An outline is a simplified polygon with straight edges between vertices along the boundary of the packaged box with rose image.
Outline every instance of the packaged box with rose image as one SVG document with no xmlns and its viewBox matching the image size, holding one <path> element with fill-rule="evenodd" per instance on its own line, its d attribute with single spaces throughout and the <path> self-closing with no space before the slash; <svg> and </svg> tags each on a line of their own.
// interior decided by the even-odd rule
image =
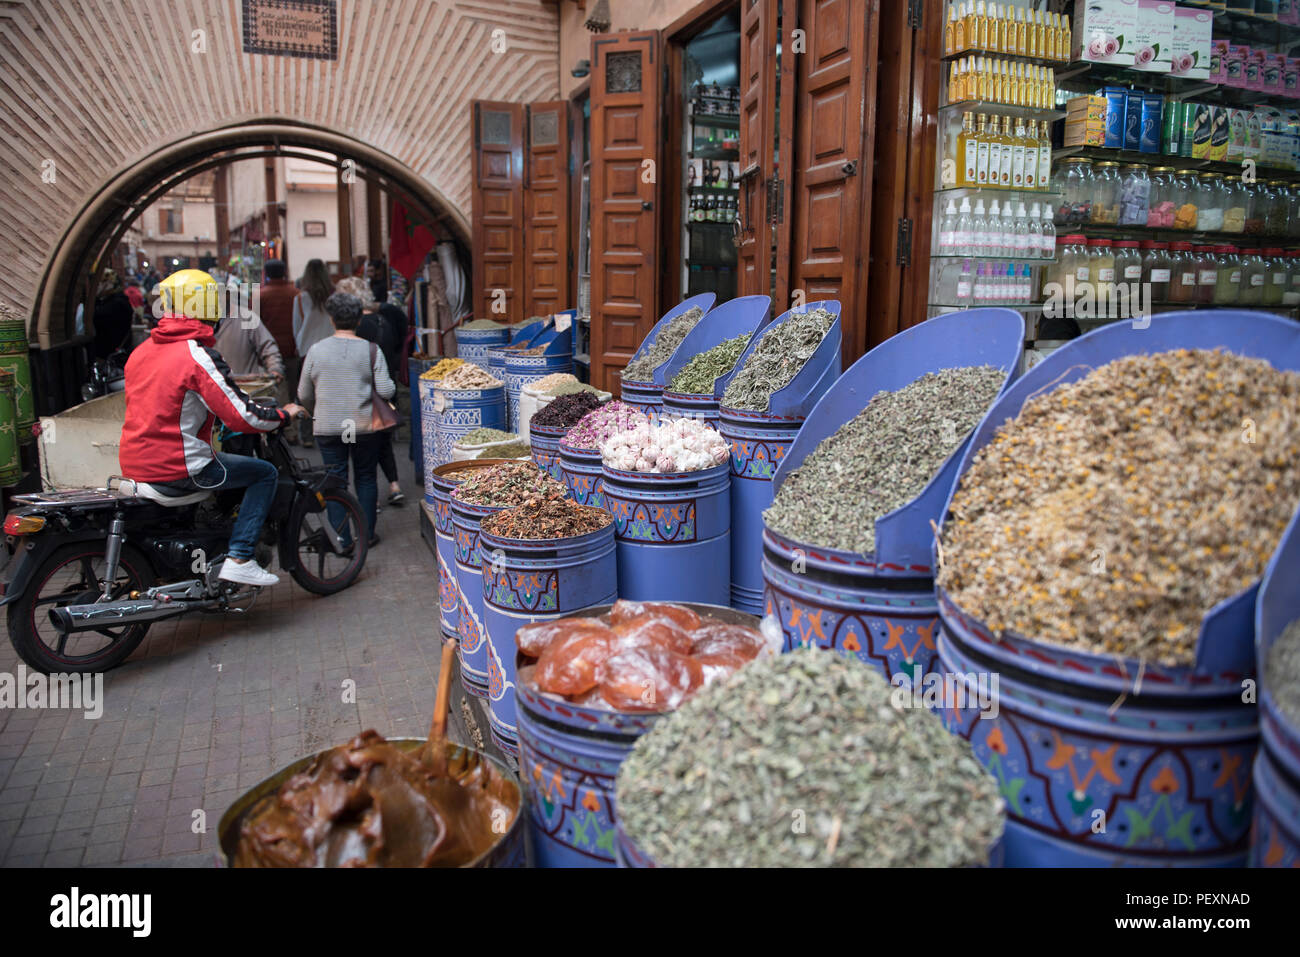
<svg viewBox="0 0 1300 957">
<path fill-rule="evenodd" d="M 1132 67 L 1138 71 L 1171 73 L 1174 41 L 1176 4 L 1168 0 L 1138 0 L 1137 15 L 1130 42 L 1125 45 L 1132 49 Z"/>
<path fill-rule="evenodd" d="M 1139 0 L 1083 0 L 1076 8 L 1072 37 L 1072 59 L 1130 66 L 1134 65 L 1134 33 L 1138 26 Z"/>
<path fill-rule="evenodd" d="M 1212 80 L 1211 63 L 1213 12 L 1206 10 L 1200 10 L 1178 6 L 1175 11 L 1170 71 L 1173 75 L 1189 79 Z"/>
</svg>

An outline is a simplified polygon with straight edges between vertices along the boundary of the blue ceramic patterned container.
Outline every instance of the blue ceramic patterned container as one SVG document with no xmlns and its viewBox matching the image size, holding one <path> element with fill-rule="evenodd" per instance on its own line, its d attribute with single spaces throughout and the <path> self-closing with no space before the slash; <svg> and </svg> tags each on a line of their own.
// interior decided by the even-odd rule
<svg viewBox="0 0 1300 957">
<path fill-rule="evenodd" d="M 916 682 L 935 668 L 938 616 L 931 559 L 933 529 L 949 496 L 968 435 L 914 499 L 875 521 L 875 553 L 859 554 L 796 541 L 766 527 L 762 569 L 765 583 L 765 610 L 776 615 L 785 633 L 787 649 L 809 643 L 854 654 L 890 678 L 901 674 Z M 781 464 L 772 485 L 774 497 L 787 477 L 824 441 L 860 412 L 879 391 L 899 391 L 926 373 L 962 366 L 990 365 L 1003 371 L 1003 391 L 1014 378 L 1023 353 L 1024 321 L 1020 314 L 1006 309 L 980 309 L 939 316 L 911 328 L 877 346 L 839 377 L 816 403 Z"/>
<path fill-rule="evenodd" d="M 436 466 L 451 461 L 454 445 L 466 434 L 480 428 L 490 428 L 504 430 L 506 418 L 505 392 L 502 386 L 484 389 L 466 390 L 436 388 L 434 392 L 434 405 L 437 418 L 435 458 Z"/>
<path fill-rule="evenodd" d="M 568 430 L 564 427 L 539 426 L 530 422 L 530 445 L 534 462 L 558 481 L 564 481 L 559 454 L 559 443 Z"/>
<path fill-rule="evenodd" d="M 535 865 L 539 867 L 612 867 L 616 865 L 616 832 L 615 779 L 620 766 L 640 736 L 652 728 L 665 712 L 620 713 L 601 707 L 574 704 L 555 696 L 541 693 L 523 677 L 517 688 L 518 721 L 520 744 L 520 775 L 527 793 Z M 700 615 L 757 628 L 757 619 L 725 607 L 689 604 Z M 608 604 L 583 611 L 581 617 L 598 617 L 610 611 Z"/>
<path fill-rule="evenodd" d="M 488 647 L 488 697 L 492 738 L 505 753 L 519 756 L 516 710 L 516 657 L 515 632 L 521 625 L 565 617 L 593 605 L 610 605 L 618 598 L 615 547 L 612 522 L 596 532 L 564 539 L 527 540 L 503 538 L 481 531 L 479 545 L 482 573 L 484 616 Z"/>
<path fill-rule="evenodd" d="M 499 511 L 499 507 L 469 504 L 459 500 L 452 494 L 451 510 L 454 533 L 455 568 L 458 591 L 458 632 L 460 640 L 458 651 L 462 681 L 466 691 L 474 696 L 487 698 L 489 682 L 488 651 L 484 617 L 482 571 L 479 548 L 479 526 L 482 518 Z"/>
<path fill-rule="evenodd" d="M 1256 607 L 1257 662 L 1261 690 L 1259 702 L 1261 742 L 1253 775 L 1256 799 L 1252 832 L 1250 865 L 1264 867 L 1300 867 L 1300 727 L 1278 708 L 1274 689 L 1270 684 L 1266 663 L 1273 645 L 1290 624 L 1300 617 L 1300 520 L 1298 511 L 1287 530 L 1263 577 Z"/>
<path fill-rule="evenodd" d="M 439 414 L 435 396 L 436 380 L 419 379 L 417 388 L 419 399 L 422 473 L 426 476 L 446 460 L 438 460 L 438 446 L 437 435 Z M 431 505 L 435 504 L 432 491 L 426 483 L 424 494 L 425 502 Z"/>
<path fill-rule="evenodd" d="M 735 371 L 717 378 L 713 389 L 706 394 L 675 393 L 667 386 L 693 359 L 728 340 L 743 336 L 752 336 L 761 331 L 771 317 L 771 300 L 769 296 L 757 295 L 737 298 L 722 304 L 708 312 L 703 320 L 690 331 L 674 354 L 655 377 L 666 383 L 662 395 L 662 412 L 668 416 L 702 419 L 717 428 L 720 397 Z"/>
<path fill-rule="evenodd" d="M 622 471 L 604 465 L 602 476 L 604 506 L 613 516 L 618 549 L 619 597 L 634 600 L 659 600 L 726 605 L 730 597 L 730 471 L 726 463 L 699 471 L 663 474 Z"/>
<path fill-rule="evenodd" d="M 421 395 L 420 390 L 421 375 L 441 360 L 416 359 L 412 358 L 407 360 L 407 366 L 410 410 L 410 437 L 409 456 L 413 463 L 416 482 L 422 486 L 424 482 L 424 454 Z M 432 505 L 426 489 L 425 502 Z"/>
<path fill-rule="evenodd" d="M 792 381 L 772 395 L 767 412 L 720 407 L 718 429 L 731 448 L 732 502 L 732 571 L 731 604 L 738 609 L 756 615 L 764 614 L 763 541 L 763 512 L 773 502 L 773 480 L 810 410 L 837 379 L 841 370 L 841 334 L 839 301 L 820 301 L 808 304 L 801 312 L 823 307 L 838 317 L 817 349 Z M 760 328 L 730 374 L 715 389 L 720 401 L 731 378 L 742 368 L 764 335 L 797 313 L 793 309 Z"/>
<path fill-rule="evenodd" d="M 469 329 L 460 327 L 455 330 L 458 356 L 490 373 L 488 358 L 490 348 L 504 346 L 510 342 L 511 332 L 509 326 L 503 324 L 496 328 Z"/>
<path fill-rule="evenodd" d="M 1008 803 L 1007 864 L 1207 866 L 1244 864 L 1254 803 L 1251 768 L 1258 742 L 1258 710 L 1243 700 L 1243 683 L 1256 676 L 1255 615 L 1258 584 L 1208 610 L 1202 622 L 1194 664 L 1175 666 L 1095 654 L 1009 632 L 996 634 L 937 588 L 942 628 L 940 671 L 999 675 L 998 715 L 978 721 L 971 708 L 942 708 L 939 715 L 950 729 L 970 740 L 976 754 L 1018 799 Z M 959 466 L 959 477 L 1004 421 L 1016 417 L 1028 400 L 1118 358 L 1178 348 L 1224 350 L 1266 360 L 1277 368 L 1300 369 L 1300 325 L 1269 314 L 1216 310 L 1155 315 L 1145 329 L 1117 322 L 1069 342 L 1023 376 L 1004 393 L 976 431 Z"/>
<path fill-rule="evenodd" d="M 561 477 L 573 498 L 580 503 L 604 508 L 604 498 L 602 488 L 602 458 L 599 451 L 580 449 L 562 440 L 558 444 L 558 454 L 561 472 Z"/>
<path fill-rule="evenodd" d="M 665 382 L 662 374 L 667 362 L 656 370 L 653 379 L 649 381 L 620 380 L 620 397 L 623 402 L 647 414 L 657 413 L 662 410 L 662 400 Z M 646 336 L 630 360 L 629 364 L 647 353 L 665 327 L 678 317 L 695 307 L 699 307 L 707 316 L 716 301 L 715 293 L 704 293 L 686 299 L 666 312 Z"/>
</svg>

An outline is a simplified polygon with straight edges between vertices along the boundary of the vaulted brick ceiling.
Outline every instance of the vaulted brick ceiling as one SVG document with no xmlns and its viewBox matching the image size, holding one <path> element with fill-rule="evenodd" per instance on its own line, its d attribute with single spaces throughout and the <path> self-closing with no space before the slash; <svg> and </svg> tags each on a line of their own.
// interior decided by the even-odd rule
<svg viewBox="0 0 1300 957">
<path fill-rule="evenodd" d="M 241 123 L 293 120 L 337 132 L 381 151 L 424 180 L 467 222 L 470 208 L 470 99 L 526 101 L 558 97 L 558 27 L 555 5 L 534 0 L 338 0 L 338 57 L 336 61 L 243 53 L 240 0 L 13 0 L 0 3 L 0 248 L 0 297 L 30 314 L 45 267 L 78 214 L 108 183 L 162 148 L 195 135 Z M 192 53 L 195 29 L 205 31 L 206 52 Z M 505 30 L 505 52 L 492 52 L 495 29 Z M 55 182 L 42 182 L 42 163 L 54 160 Z"/>
</svg>

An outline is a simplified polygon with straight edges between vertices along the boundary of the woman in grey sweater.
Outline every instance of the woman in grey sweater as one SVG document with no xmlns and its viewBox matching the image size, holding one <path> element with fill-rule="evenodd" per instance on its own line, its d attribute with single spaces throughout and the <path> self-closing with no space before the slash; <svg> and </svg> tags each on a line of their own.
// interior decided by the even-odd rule
<svg viewBox="0 0 1300 957">
<path fill-rule="evenodd" d="M 311 346 L 305 359 L 298 387 L 300 403 L 313 410 L 313 429 L 325 464 L 346 482 L 350 457 L 357 496 L 367 519 L 371 546 L 379 542 L 375 532 L 377 501 L 376 469 L 381 446 L 388 436 L 370 432 L 372 386 L 385 400 L 393 396 L 396 388 L 381 350 L 354 333 L 363 312 L 357 296 L 334 292 L 324 304 L 335 328 L 335 333 Z M 341 522 L 343 515 L 333 517 L 336 523 Z"/>
</svg>

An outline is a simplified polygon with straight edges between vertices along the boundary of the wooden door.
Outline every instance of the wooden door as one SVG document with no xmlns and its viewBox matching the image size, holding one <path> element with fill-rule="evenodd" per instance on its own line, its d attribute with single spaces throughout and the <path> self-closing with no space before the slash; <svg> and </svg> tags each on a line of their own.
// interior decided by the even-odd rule
<svg viewBox="0 0 1300 957">
<path fill-rule="evenodd" d="M 548 315 L 572 306 L 568 280 L 573 267 L 570 239 L 570 144 L 573 131 L 568 100 L 531 103 L 525 108 L 526 130 L 524 202 L 524 246 L 526 257 L 524 280 L 525 316 Z"/>
<path fill-rule="evenodd" d="M 798 25 L 807 48 L 791 50 L 797 75 L 794 154 L 790 179 L 791 294 L 805 300 L 838 299 L 843 303 L 843 341 L 845 365 L 863 353 L 866 341 L 866 285 L 870 250 L 871 194 L 876 89 L 879 0 L 798 0 Z"/>
<path fill-rule="evenodd" d="M 474 317 L 518 321 L 525 317 L 524 290 L 524 232 L 523 147 L 524 109 L 522 104 L 476 100 L 472 102 L 473 120 L 472 245 L 473 305 Z"/>
<path fill-rule="evenodd" d="M 660 119 L 662 73 L 660 35 L 656 30 L 596 36 L 592 39 L 590 232 L 592 344 L 592 381 L 597 387 L 617 390 L 616 372 L 623 367 L 658 318 L 658 250 L 657 173 L 661 165 Z"/>
<path fill-rule="evenodd" d="M 790 293 L 791 255 L 791 171 L 794 159 L 795 98 L 798 61 L 806 50 L 806 35 L 796 35 L 800 0 L 778 0 L 777 7 L 780 17 L 778 34 L 781 44 L 776 80 L 775 129 L 775 154 L 770 175 L 777 181 L 773 202 L 775 264 L 773 274 L 774 310 L 778 315 L 792 306 Z"/>
<path fill-rule="evenodd" d="M 773 179 L 773 128 L 778 0 L 742 0 L 740 31 L 740 124 L 739 135 L 741 175 L 736 228 L 737 250 L 737 292 L 741 296 L 771 293 L 771 226 L 768 215 L 767 192 Z"/>
</svg>

